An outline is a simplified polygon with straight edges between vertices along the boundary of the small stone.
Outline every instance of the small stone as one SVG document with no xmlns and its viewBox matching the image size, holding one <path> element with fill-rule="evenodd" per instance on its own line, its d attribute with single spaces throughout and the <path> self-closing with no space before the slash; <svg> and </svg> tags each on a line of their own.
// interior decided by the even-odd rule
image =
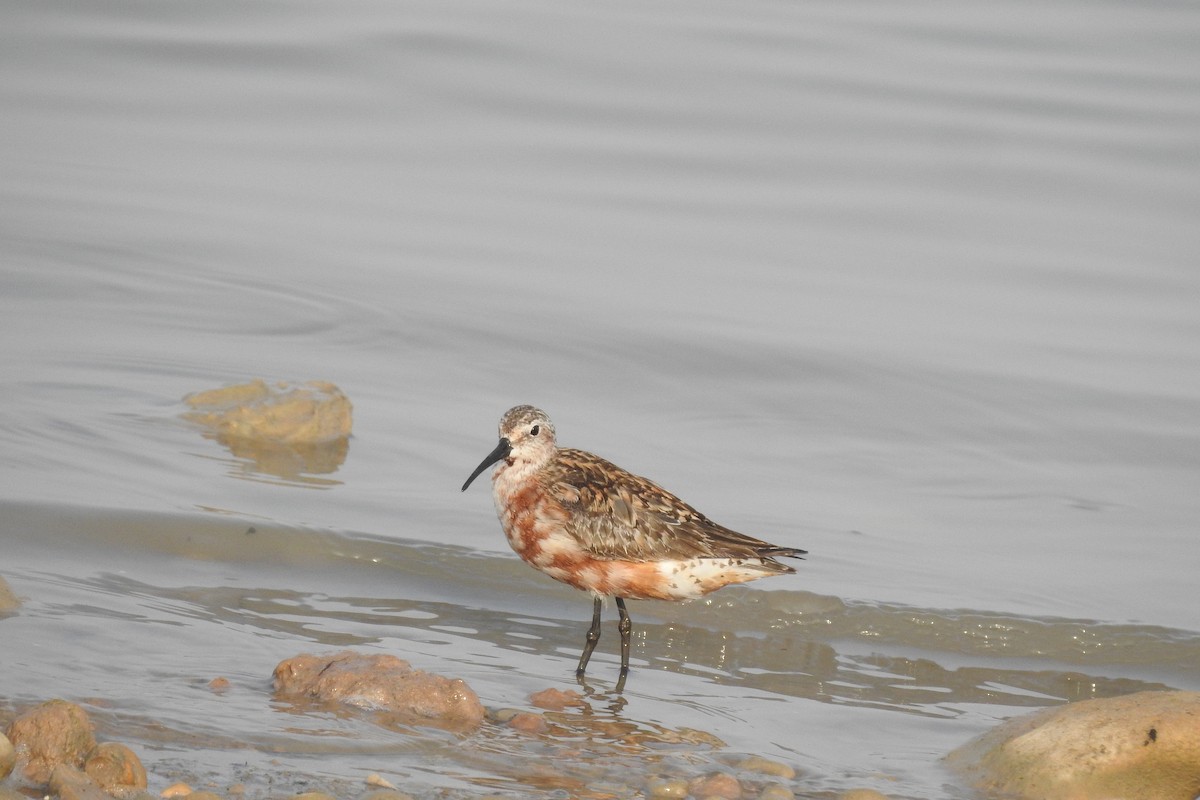
<svg viewBox="0 0 1200 800">
<path fill-rule="evenodd" d="M 58 699 L 45 702 L 26 712 L 12 722 L 7 731 L 7 737 L 17 752 L 22 775 L 28 782 L 39 786 L 47 784 L 55 767 L 61 764 L 78 767 L 82 765 L 87 754 L 96 744 L 92 731 L 92 724 L 84 709 L 73 703 Z"/>
<path fill-rule="evenodd" d="M 716 772 L 693 780 L 689 785 L 690 793 L 699 798 L 719 798 L 723 800 L 739 800 L 742 796 L 742 790 L 739 782 L 735 777 L 726 773 Z"/>
<path fill-rule="evenodd" d="M 364 794 L 359 800 L 415 800 L 412 796 L 406 793 L 398 791 L 394 789 L 375 789 Z"/>
<path fill-rule="evenodd" d="M 646 789 L 648 796 L 657 800 L 670 800 L 686 798 L 689 793 L 688 782 L 682 779 L 660 779 L 651 780 L 647 785 Z"/>
<path fill-rule="evenodd" d="M 493 721 L 499 724 L 506 724 L 519 714 L 524 713 L 528 713 L 519 709 L 507 707 L 488 711 L 488 717 Z"/>
<path fill-rule="evenodd" d="M 365 783 L 372 786 L 389 789 L 396 789 L 395 785 L 375 772 L 367 776 Z"/>
<path fill-rule="evenodd" d="M 193 789 L 186 783 L 182 782 L 178 782 L 167 787 L 160 792 L 160 797 L 169 798 L 184 797 L 193 794 Z"/>
<path fill-rule="evenodd" d="M 795 795 L 792 790 L 778 783 L 772 783 L 765 786 L 758 796 L 758 800 L 795 800 Z"/>
<path fill-rule="evenodd" d="M 2 576 L 0 578 L 0 614 L 6 614 L 14 612 L 19 608 L 20 602 Z"/>
<path fill-rule="evenodd" d="M 225 800 L 218 793 L 205 790 L 194 792 L 187 796 L 189 800 Z"/>
<path fill-rule="evenodd" d="M 571 706 L 580 706 L 583 702 L 582 694 L 574 690 L 561 690 L 553 688 L 550 688 L 531 694 L 530 699 L 531 704 L 537 707 L 549 710 L 560 711 Z"/>
<path fill-rule="evenodd" d="M 757 756 L 750 756 L 737 763 L 737 767 L 749 771 L 790 780 L 795 778 L 796 770 L 789 765 Z"/>
<path fill-rule="evenodd" d="M 223 693 L 230 689 L 232 685 L 228 678 L 222 677 L 216 677 L 209 682 L 207 686 L 210 690 L 216 693 Z"/>
<path fill-rule="evenodd" d="M 0 780 L 3 780 L 12 770 L 16 761 L 16 756 L 15 749 L 10 741 L 4 733 L 0 732 Z"/>
<path fill-rule="evenodd" d="M 292 800 L 337 800 L 334 797 L 324 792 L 316 791 L 309 792 L 304 792 L 293 796 Z"/>
<path fill-rule="evenodd" d="M 109 796 L 98 784 L 87 775 L 76 767 L 68 764 L 60 763 L 53 768 L 48 784 L 49 791 L 61 800 L 108 800 Z"/>
<path fill-rule="evenodd" d="M 147 785 L 147 774 L 139 758 L 130 748 L 118 743 L 107 742 L 96 745 L 88 755 L 84 764 L 84 772 L 107 792 L 122 788 L 132 788 L 145 789 Z"/>
<path fill-rule="evenodd" d="M 549 726 L 543 716 L 539 714 L 528 712 L 522 712 L 513 716 L 508 722 L 508 726 L 514 729 L 527 733 L 541 733 L 547 731 Z"/>
<path fill-rule="evenodd" d="M 839 800 L 888 800 L 887 796 L 873 789 L 861 788 L 854 789 L 844 792 L 839 796 Z"/>
</svg>

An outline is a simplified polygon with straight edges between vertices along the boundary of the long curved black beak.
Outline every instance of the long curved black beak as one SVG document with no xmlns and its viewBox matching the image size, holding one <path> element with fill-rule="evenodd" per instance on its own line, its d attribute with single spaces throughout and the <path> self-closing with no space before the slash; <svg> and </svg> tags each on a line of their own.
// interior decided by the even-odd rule
<svg viewBox="0 0 1200 800">
<path fill-rule="evenodd" d="M 511 453 L 512 449 L 510 441 L 506 438 L 501 438 L 496 448 L 487 456 L 483 460 L 466 481 L 463 485 L 461 490 L 465 491 L 472 482 L 483 472 L 488 468 L 497 462 L 508 457 Z"/>
</svg>

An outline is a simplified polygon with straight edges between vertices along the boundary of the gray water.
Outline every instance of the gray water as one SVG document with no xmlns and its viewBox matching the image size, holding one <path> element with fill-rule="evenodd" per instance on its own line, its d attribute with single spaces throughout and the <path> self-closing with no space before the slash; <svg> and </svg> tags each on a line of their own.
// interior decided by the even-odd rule
<svg viewBox="0 0 1200 800">
<path fill-rule="evenodd" d="M 1200 689 L 1200 627 L 1194 593 L 1200 550 L 1200 7 L 1169 3 L 384 3 L 3 3 L 0 50 L 0 573 L 24 603 L 0 624 L 0 721 L 49 696 L 85 702 L 106 736 L 136 747 L 158 790 L 177 777 L 267 797 L 317 785 L 353 795 L 374 771 L 419 796 L 557 796 L 575 791 L 532 778 L 548 754 L 585 785 L 636 794 L 615 775 L 708 771 L 750 752 L 795 765 L 802 797 L 872 786 L 898 798 L 962 797 L 939 756 L 1000 720 L 1036 707 L 1151 688 Z M 597 715 L 645 735 L 693 727 L 724 744 L 617 746 L 577 720 L 569 735 L 530 741 L 489 728 L 465 741 L 284 708 L 270 699 L 270 671 L 282 657 L 343 647 L 402 656 L 418 667 L 465 678 L 491 707 L 527 707 L 529 692 L 572 681 L 590 601 L 525 567 L 506 548 L 484 484 L 457 489 L 494 443 L 500 413 L 526 401 L 550 411 L 563 444 L 590 449 L 661 483 L 727 526 L 812 553 L 796 575 L 725 590 L 692 605 L 635 603 L 634 673 L 620 703 L 611 692 L 617 656 L 611 622 L 593 663 Z M 179 419 L 184 394 L 253 378 L 335 381 L 355 403 L 354 436 L 343 459 L 312 469 L 232 452 Z"/>
</svg>

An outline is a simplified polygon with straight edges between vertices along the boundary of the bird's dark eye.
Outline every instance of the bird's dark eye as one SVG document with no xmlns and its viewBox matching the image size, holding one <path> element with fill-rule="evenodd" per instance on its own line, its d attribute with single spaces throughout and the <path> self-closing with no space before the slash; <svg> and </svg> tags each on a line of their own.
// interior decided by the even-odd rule
<svg viewBox="0 0 1200 800">
<path fill-rule="evenodd" d="M 530 431 L 530 435 L 535 436 L 539 435 L 540 429 L 540 425 L 534 425 Z"/>
</svg>

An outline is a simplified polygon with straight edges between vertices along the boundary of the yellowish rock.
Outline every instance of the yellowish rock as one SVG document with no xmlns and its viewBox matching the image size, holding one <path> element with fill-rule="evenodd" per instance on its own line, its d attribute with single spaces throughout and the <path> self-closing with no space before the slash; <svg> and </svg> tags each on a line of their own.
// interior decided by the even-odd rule
<svg viewBox="0 0 1200 800">
<path fill-rule="evenodd" d="M 673 779 L 657 778 L 652 780 L 647 784 L 646 791 L 648 796 L 657 800 L 672 800 L 686 798 L 690 792 L 687 781 L 683 779 Z"/>
<path fill-rule="evenodd" d="M 795 793 L 790 789 L 778 783 L 773 783 L 764 787 L 758 796 L 758 800 L 795 800 Z"/>
<path fill-rule="evenodd" d="M 873 789 L 860 788 L 847 791 L 839 795 L 839 800 L 889 800 L 887 796 Z"/>
<path fill-rule="evenodd" d="M 1112 798 L 1136 798 L 1140 800 L 1194 800 L 1200 793 L 1200 692 L 1141 692 L 1125 696 L 1077 702 L 1014 718 L 948 755 L 947 764 L 965 775 L 978 789 L 1039 800 L 1108 800 Z"/>
<path fill-rule="evenodd" d="M 0 614 L 6 614 L 14 612 L 19 608 L 20 602 L 2 576 L 0 578 Z"/>
<path fill-rule="evenodd" d="M 396 789 L 395 785 L 377 773 L 371 773 L 366 779 L 366 783 L 371 786 L 388 789 Z"/>
<path fill-rule="evenodd" d="M 3 780 L 12 770 L 16 761 L 16 756 L 15 749 L 11 742 L 3 732 L 0 732 L 0 780 Z"/>
<path fill-rule="evenodd" d="M 374 789 L 361 796 L 358 800 L 415 800 L 412 796 L 406 793 L 398 791 L 394 789 Z"/>
<path fill-rule="evenodd" d="M 717 772 L 692 780 L 689 785 L 690 793 L 699 798 L 711 798 L 723 800 L 740 800 L 743 794 L 740 782 L 732 775 L 721 772 Z"/>
<path fill-rule="evenodd" d="M 223 439 L 263 441 L 295 445 L 327 443 L 350 436 L 352 427 L 352 404 L 336 385 L 327 382 L 315 381 L 299 384 L 277 383 L 272 385 L 258 379 L 249 383 L 196 393 L 186 396 L 183 401 L 193 410 L 183 414 L 184 418 L 210 429 Z"/>
<path fill-rule="evenodd" d="M 161 791 L 160 796 L 164 798 L 172 798 L 185 797 L 193 794 L 193 789 L 186 783 L 182 782 L 178 782 L 167 787 Z"/>
<path fill-rule="evenodd" d="M 794 768 L 786 764 L 759 756 L 750 756 L 737 763 L 738 767 L 745 770 L 790 780 L 795 778 L 796 772 Z"/>
</svg>

